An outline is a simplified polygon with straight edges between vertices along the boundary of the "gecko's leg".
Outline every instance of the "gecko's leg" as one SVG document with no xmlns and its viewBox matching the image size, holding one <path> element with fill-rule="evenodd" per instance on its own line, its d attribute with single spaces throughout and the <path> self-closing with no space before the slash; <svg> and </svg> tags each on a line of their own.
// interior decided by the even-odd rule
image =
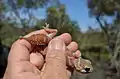
<svg viewBox="0 0 120 79">
<path fill-rule="evenodd" d="M 54 29 L 50 29 L 49 26 L 49 24 L 45 23 L 45 26 L 43 26 L 44 30 L 47 32 L 47 36 L 52 39 L 56 34 L 57 32 L 58 31 Z"/>
<path fill-rule="evenodd" d="M 49 24 L 45 23 L 45 27 L 44 25 L 43 28 L 44 30 L 49 29 Z"/>
</svg>

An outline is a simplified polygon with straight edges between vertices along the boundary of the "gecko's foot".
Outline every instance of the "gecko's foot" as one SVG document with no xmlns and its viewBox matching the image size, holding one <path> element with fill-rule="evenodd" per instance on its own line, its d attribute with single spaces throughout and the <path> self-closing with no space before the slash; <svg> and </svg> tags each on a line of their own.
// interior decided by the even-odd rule
<svg viewBox="0 0 120 79">
<path fill-rule="evenodd" d="M 45 26 L 43 26 L 43 29 L 46 29 L 44 30 L 49 29 L 49 24 L 45 23 Z"/>
<path fill-rule="evenodd" d="M 44 30 L 47 32 L 47 36 L 52 39 L 55 35 L 56 35 L 57 31 L 56 29 L 51 29 L 49 28 L 49 24 L 45 23 L 45 26 L 43 26 Z"/>
</svg>

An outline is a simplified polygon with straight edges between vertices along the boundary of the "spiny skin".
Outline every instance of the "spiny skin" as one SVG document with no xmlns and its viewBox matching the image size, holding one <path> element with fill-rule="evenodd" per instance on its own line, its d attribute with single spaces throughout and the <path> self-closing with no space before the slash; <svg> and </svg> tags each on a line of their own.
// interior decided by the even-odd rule
<svg viewBox="0 0 120 79">
<path fill-rule="evenodd" d="M 33 35 L 27 38 L 23 38 L 26 40 L 32 45 L 47 45 L 49 43 L 50 39 L 49 37 L 43 34 L 36 34 L 34 35 Z"/>
<path fill-rule="evenodd" d="M 33 35 L 29 37 L 25 38 L 23 37 L 20 39 L 25 39 L 26 40 L 33 46 L 33 50 L 30 52 L 40 52 L 44 57 L 46 54 L 44 51 L 44 50 L 47 46 L 49 42 L 51 39 L 51 38 L 44 34 L 36 34 L 34 35 Z"/>
</svg>

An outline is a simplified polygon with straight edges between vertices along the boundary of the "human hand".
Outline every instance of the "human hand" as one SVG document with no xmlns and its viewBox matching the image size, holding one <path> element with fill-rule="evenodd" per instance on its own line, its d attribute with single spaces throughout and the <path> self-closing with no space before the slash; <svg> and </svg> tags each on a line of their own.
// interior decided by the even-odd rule
<svg viewBox="0 0 120 79">
<path fill-rule="evenodd" d="M 71 42 L 71 36 L 69 34 L 65 33 L 57 37 L 50 41 L 50 44 L 49 42 L 46 58 L 46 63 L 44 63 L 44 60 L 42 55 L 38 52 L 34 52 L 30 53 L 31 49 L 32 51 L 32 46 L 25 40 L 17 40 L 12 46 L 8 59 L 8 64 L 4 77 L 4 79 L 22 79 L 26 78 L 33 79 L 57 79 L 61 78 L 64 79 L 68 79 L 68 73 L 70 74 L 70 72 L 68 72 L 67 74 L 66 65 L 66 57 L 65 52 L 66 54 L 65 48 L 67 44 L 67 47 L 70 51 L 72 51 L 67 54 L 72 54 L 71 52 L 76 52 L 76 54 L 79 54 L 80 52 L 75 50 L 77 50 L 78 44 L 74 42 Z M 41 30 L 39 31 L 33 32 L 27 35 L 28 36 L 32 35 L 33 34 L 41 33 L 45 33 L 45 31 Z"/>
</svg>

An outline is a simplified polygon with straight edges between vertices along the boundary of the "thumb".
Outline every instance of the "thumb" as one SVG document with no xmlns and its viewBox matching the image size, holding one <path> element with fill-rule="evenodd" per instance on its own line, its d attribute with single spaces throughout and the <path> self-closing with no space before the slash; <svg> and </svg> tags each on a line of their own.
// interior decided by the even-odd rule
<svg viewBox="0 0 120 79">
<path fill-rule="evenodd" d="M 67 75 L 66 64 L 65 49 L 65 44 L 61 39 L 55 38 L 56 39 L 52 39 L 49 44 L 48 47 L 48 49 L 46 57 L 46 65 L 45 66 L 44 73 L 43 77 L 45 77 L 42 79 L 48 79 L 46 78 L 53 79 L 60 79 L 58 78 L 63 79 L 67 79 Z"/>
<path fill-rule="evenodd" d="M 54 60 L 57 61 L 55 60 L 59 61 L 57 60 L 61 61 L 59 60 L 63 61 L 67 60 L 65 58 L 65 45 L 64 41 L 63 41 L 59 38 L 54 38 L 53 41 L 52 39 L 48 45 L 48 49 L 46 57 L 46 63 L 48 61 L 49 63 L 49 60 Z"/>
</svg>

